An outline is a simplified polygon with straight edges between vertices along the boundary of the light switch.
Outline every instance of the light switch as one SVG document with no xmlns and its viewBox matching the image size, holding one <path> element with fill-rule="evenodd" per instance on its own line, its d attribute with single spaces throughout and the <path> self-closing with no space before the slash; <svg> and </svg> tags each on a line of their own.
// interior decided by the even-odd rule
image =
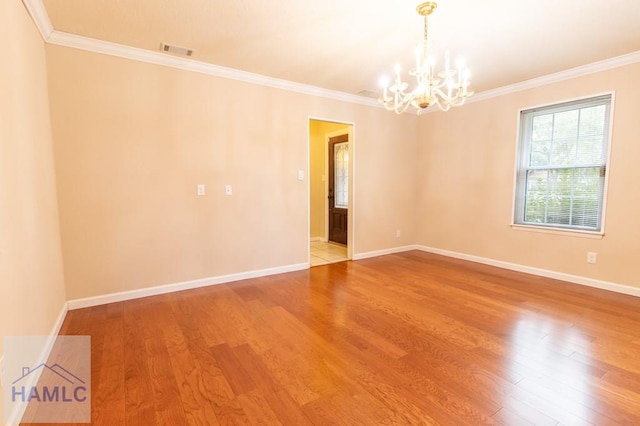
<svg viewBox="0 0 640 426">
<path fill-rule="evenodd" d="M 204 196 L 205 194 L 205 185 L 203 184 L 198 184 L 197 187 L 197 195 L 200 196 Z"/>
<path fill-rule="evenodd" d="M 226 186 L 225 184 L 225 195 L 229 195 L 228 196 L 232 195 L 232 186 L 227 184 Z"/>
<path fill-rule="evenodd" d="M 297 177 L 298 180 L 304 180 L 304 170 L 298 170 Z"/>
</svg>

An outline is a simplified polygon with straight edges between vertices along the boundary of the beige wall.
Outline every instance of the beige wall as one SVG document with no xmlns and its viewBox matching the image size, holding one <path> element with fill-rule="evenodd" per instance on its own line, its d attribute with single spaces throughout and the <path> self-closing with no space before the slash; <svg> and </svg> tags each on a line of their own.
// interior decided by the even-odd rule
<svg viewBox="0 0 640 426">
<path fill-rule="evenodd" d="M 420 123 L 418 221 L 417 242 L 425 246 L 622 284 L 640 287 L 640 271 L 636 266 L 640 249 L 640 198 L 638 192 L 640 177 L 639 109 L 640 87 L 636 77 L 640 74 L 640 63 L 629 66 L 475 103 L 444 113 L 430 113 Z M 598 239 L 516 230 L 511 228 L 517 124 L 519 109 L 612 91 L 616 91 L 605 229 L 605 237 Z M 586 251 L 598 252 L 598 260 L 596 265 L 586 264 Z"/>
<path fill-rule="evenodd" d="M 309 128 L 310 156 L 310 168 L 309 172 L 310 186 L 310 238 L 315 239 L 326 239 L 326 214 L 325 210 L 327 193 L 326 192 L 326 182 L 323 178 L 326 174 L 327 148 L 326 140 L 327 134 L 340 131 L 348 134 L 350 126 L 339 123 L 315 120 L 310 120 Z"/>
<path fill-rule="evenodd" d="M 415 168 L 406 165 L 414 163 L 417 129 L 417 117 L 398 117 L 380 109 L 356 105 L 149 64 L 50 45 L 47 50 L 65 271 L 69 300 L 133 289 L 308 262 L 309 183 L 297 180 L 297 169 L 306 170 L 309 156 L 308 125 L 310 116 L 354 123 L 357 168 L 355 184 L 356 206 L 356 254 L 412 243 L 415 193 Z M 196 184 L 206 184 L 207 196 L 196 197 Z M 224 196 L 224 184 L 233 184 L 233 196 Z M 406 231 L 402 239 L 395 238 L 395 229 L 401 225 Z"/>
<path fill-rule="evenodd" d="M 3 62 L 0 68 L 0 336 L 49 334 L 66 301 L 64 286 L 54 172 L 44 45 L 40 36 L 20 0 L 5 0 L 0 3 L 0 37 L 4 42 Z M 0 355 L 4 351 L 0 339 Z"/>
<path fill-rule="evenodd" d="M 296 180 L 297 169 L 306 170 L 309 158 L 309 117 L 353 123 L 355 255 L 417 243 L 425 246 L 630 285 L 638 285 L 639 275 L 630 268 L 638 247 L 639 228 L 633 226 L 640 209 L 631 186 L 639 177 L 634 164 L 640 152 L 632 137 L 638 133 L 635 102 L 640 90 L 633 82 L 639 66 L 635 65 L 467 105 L 446 113 L 433 113 L 420 118 L 409 115 L 399 116 L 377 109 L 57 46 L 46 46 L 60 221 L 67 295 L 69 300 L 223 275 L 305 263 L 308 258 L 309 183 Z M 514 230 L 510 226 L 518 109 L 608 91 L 617 90 L 605 238 L 597 239 Z M 28 92 L 46 93 L 45 83 L 32 84 L 33 77 L 22 73 L 18 76 L 5 76 L 13 91 L 23 83 Z M 33 190 L 51 197 L 55 179 L 44 179 L 48 183 Z M 47 143 L 33 154 L 44 163 L 50 152 Z M 586 251 L 598 252 L 598 264 L 586 265 Z M 199 182 L 207 185 L 207 196 L 197 197 L 194 190 Z M 234 196 L 224 196 L 223 185 L 233 184 Z M 29 43 L 37 43 L 37 33 L 29 26 Z M 30 72 L 43 76 L 37 67 L 29 66 Z M 45 110 L 33 114 L 47 121 Z M 47 213 L 47 221 L 55 216 L 55 207 Z M 40 167 L 34 173 L 47 174 L 47 167 Z M 18 109 L 11 103 L 7 109 L 14 115 Z M 52 240 L 50 251 L 55 251 L 55 228 Z M 62 281 L 61 269 L 53 281 Z"/>
</svg>

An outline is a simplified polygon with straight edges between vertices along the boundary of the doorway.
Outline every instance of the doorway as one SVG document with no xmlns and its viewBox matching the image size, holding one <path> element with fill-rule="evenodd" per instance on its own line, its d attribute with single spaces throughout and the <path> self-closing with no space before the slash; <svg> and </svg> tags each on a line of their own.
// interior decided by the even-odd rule
<svg viewBox="0 0 640 426">
<path fill-rule="evenodd" d="M 310 241 L 309 252 L 310 265 L 315 266 L 347 260 L 351 258 L 353 245 L 353 180 L 352 176 L 353 164 L 353 124 L 317 119 L 309 119 L 309 174 L 310 198 L 309 237 Z"/>
</svg>

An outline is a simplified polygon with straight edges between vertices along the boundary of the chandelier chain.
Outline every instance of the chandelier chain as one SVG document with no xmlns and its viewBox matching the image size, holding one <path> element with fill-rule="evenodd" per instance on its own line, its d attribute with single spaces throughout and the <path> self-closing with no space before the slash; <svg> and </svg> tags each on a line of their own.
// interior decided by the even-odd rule
<svg viewBox="0 0 640 426">
<path fill-rule="evenodd" d="M 424 41 L 427 42 L 428 38 L 428 15 L 425 15 L 424 18 Z"/>
</svg>

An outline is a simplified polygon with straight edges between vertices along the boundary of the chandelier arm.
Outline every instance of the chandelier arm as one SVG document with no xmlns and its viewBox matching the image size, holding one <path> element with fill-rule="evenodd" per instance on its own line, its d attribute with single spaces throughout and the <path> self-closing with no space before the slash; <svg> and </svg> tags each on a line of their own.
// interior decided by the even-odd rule
<svg viewBox="0 0 640 426">
<path fill-rule="evenodd" d="M 413 92 L 412 92 L 404 95 L 401 101 L 402 109 L 401 107 L 401 112 L 405 112 L 411 105 L 411 101 L 413 97 Z"/>
<path fill-rule="evenodd" d="M 400 95 L 397 91 L 395 95 L 396 96 L 383 99 L 381 97 L 380 101 L 384 104 L 386 110 L 393 111 L 397 114 L 401 114 L 405 112 L 411 104 L 410 102 L 412 93 Z"/>
<path fill-rule="evenodd" d="M 407 110 L 410 105 L 410 103 L 408 102 L 401 102 L 399 103 L 395 103 L 393 107 L 390 109 L 393 110 L 398 115 L 403 113 Z"/>
<path fill-rule="evenodd" d="M 451 108 L 452 104 L 446 104 L 444 107 L 442 104 L 438 103 L 438 107 L 441 111 L 446 112 Z"/>
<path fill-rule="evenodd" d="M 448 104 L 452 106 L 459 106 L 463 104 L 466 97 L 461 94 L 459 89 L 453 96 L 449 96 L 443 92 L 439 89 L 435 89 L 435 94 L 438 98 L 443 100 L 445 102 L 439 102 L 441 103 Z"/>
<path fill-rule="evenodd" d="M 450 96 L 446 94 L 438 87 L 437 87 L 435 88 L 434 89 L 434 94 L 445 101 L 446 103 L 450 103 L 450 102 L 458 97 L 458 93 L 456 91 L 456 95 Z"/>
</svg>

